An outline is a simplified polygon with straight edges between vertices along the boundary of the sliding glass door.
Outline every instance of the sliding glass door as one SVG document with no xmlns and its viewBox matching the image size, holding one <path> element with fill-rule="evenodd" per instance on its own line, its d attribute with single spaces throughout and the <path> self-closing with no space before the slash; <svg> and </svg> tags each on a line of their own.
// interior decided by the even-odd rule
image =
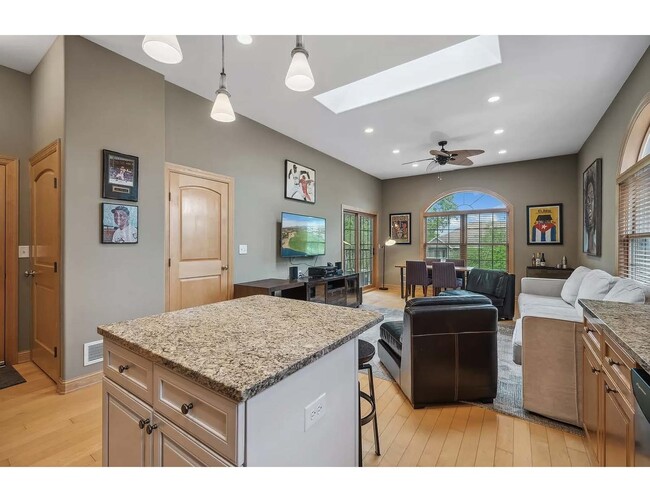
<svg viewBox="0 0 650 502">
<path fill-rule="evenodd" d="M 374 215 L 351 210 L 344 210 L 343 217 L 343 253 L 344 271 L 347 273 L 359 273 L 360 286 L 366 289 L 375 287 L 375 232 L 376 216 Z"/>
</svg>

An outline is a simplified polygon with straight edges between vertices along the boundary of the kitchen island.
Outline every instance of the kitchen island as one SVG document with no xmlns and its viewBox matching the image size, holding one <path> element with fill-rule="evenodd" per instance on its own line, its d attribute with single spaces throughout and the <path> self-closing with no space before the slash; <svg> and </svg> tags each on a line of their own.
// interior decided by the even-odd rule
<svg viewBox="0 0 650 502">
<path fill-rule="evenodd" d="M 383 319 L 382 315 L 372 312 L 269 296 L 257 295 L 98 327 L 98 333 L 104 337 L 103 465 L 144 465 L 352 466 L 357 464 L 358 432 L 357 336 Z"/>
</svg>

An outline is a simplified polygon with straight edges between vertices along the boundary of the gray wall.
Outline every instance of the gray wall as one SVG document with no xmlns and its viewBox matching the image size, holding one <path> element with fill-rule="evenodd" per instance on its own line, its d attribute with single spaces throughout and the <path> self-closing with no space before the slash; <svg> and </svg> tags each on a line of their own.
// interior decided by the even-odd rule
<svg viewBox="0 0 650 502">
<path fill-rule="evenodd" d="M 541 159 L 441 173 L 442 181 L 435 175 L 426 175 L 388 180 L 383 182 L 382 216 L 380 228 L 380 241 L 388 237 L 389 213 L 412 212 L 412 228 L 411 245 L 396 245 L 389 248 L 386 257 L 386 284 L 399 284 L 399 272 L 393 265 L 403 263 L 408 259 L 420 259 L 421 239 L 421 214 L 441 193 L 466 189 L 487 189 L 498 194 L 513 206 L 514 218 L 514 271 L 519 285 L 519 279 L 525 276 L 525 269 L 530 263 L 533 252 L 544 252 L 548 264 L 553 265 L 560 263 L 562 256 L 566 256 L 570 267 L 575 265 L 577 244 L 576 227 L 577 204 L 575 200 L 576 180 L 575 176 L 577 157 L 573 155 Z M 527 245 L 526 220 L 526 205 L 563 203 L 564 245 Z"/>
<path fill-rule="evenodd" d="M 0 117 L 4 117 L 0 122 L 0 154 L 19 158 L 19 245 L 29 245 L 29 159 L 31 152 L 31 115 L 30 76 L 8 68 L 0 66 Z M 24 351 L 29 349 L 29 314 L 30 292 L 28 280 L 22 275 L 22 271 L 27 269 L 29 265 L 29 259 L 19 259 L 19 304 L 18 351 Z"/>
<path fill-rule="evenodd" d="M 617 188 L 616 179 L 618 175 L 620 155 L 629 125 L 636 110 L 643 98 L 650 90 L 650 48 L 641 59 L 581 149 L 578 156 L 577 185 L 578 206 L 579 210 L 578 223 L 579 241 L 577 251 L 579 264 L 594 268 L 600 268 L 612 273 L 616 272 L 617 252 L 616 248 L 617 214 Z M 597 158 L 603 158 L 602 215 L 602 257 L 591 257 L 582 252 L 583 217 L 582 212 L 582 179 L 583 171 Z"/>
<path fill-rule="evenodd" d="M 101 338 L 96 332 L 96 325 L 162 312 L 164 308 L 163 241 L 164 227 L 164 194 L 163 173 L 165 142 L 164 81 L 162 76 L 80 37 L 65 37 L 65 77 L 66 159 L 63 178 L 65 194 L 64 211 L 64 358 L 63 378 L 67 380 L 88 372 L 100 370 L 99 364 L 83 368 L 83 343 Z M 139 156 L 139 242 L 134 245 L 109 245 L 100 243 L 100 213 L 102 170 L 102 148 Z"/>
<path fill-rule="evenodd" d="M 319 216 L 327 218 L 327 243 L 326 256 L 317 258 L 319 264 L 341 260 L 341 204 L 379 213 L 381 205 L 381 182 L 376 178 L 240 115 L 234 123 L 218 123 L 210 118 L 211 102 L 174 85 L 165 83 L 166 161 L 234 177 L 236 190 L 235 199 L 235 268 L 234 281 L 239 282 L 270 277 L 288 278 L 289 259 L 279 257 L 279 220 L 282 211 Z M 284 164 L 286 158 L 316 170 L 316 205 L 284 199 Z M 238 244 L 248 244 L 248 255 L 237 255 Z M 295 259 L 301 270 L 306 268 L 305 263 L 315 261 L 311 259 Z"/>
</svg>

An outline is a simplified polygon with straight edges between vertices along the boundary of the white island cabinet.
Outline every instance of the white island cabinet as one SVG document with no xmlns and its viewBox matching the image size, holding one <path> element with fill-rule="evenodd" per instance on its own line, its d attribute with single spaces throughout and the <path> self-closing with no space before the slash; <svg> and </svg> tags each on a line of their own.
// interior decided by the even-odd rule
<svg viewBox="0 0 650 502">
<path fill-rule="evenodd" d="M 357 336 L 383 319 L 378 313 L 266 296 L 254 296 L 98 327 L 98 331 L 104 338 L 103 423 L 103 465 L 108 466 L 355 466 L 358 460 L 358 387 Z"/>
</svg>

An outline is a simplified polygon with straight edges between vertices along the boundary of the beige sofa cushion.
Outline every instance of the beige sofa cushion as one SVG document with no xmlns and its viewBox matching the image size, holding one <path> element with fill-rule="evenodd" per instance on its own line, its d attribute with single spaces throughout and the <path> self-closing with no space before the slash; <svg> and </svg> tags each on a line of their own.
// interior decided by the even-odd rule
<svg viewBox="0 0 650 502">
<path fill-rule="evenodd" d="M 580 286 L 575 304 L 575 308 L 578 314 L 580 319 L 582 319 L 583 313 L 583 308 L 579 305 L 578 300 L 583 299 L 602 300 L 607 294 L 615 283 L 617 279 L 606 272 L 605 271 L 596 269 L 597 270 L 591 270 L 584 278 Z"/>
<path fill-rule="evenodd" d="M 642 285 L 631 279 L 621 279 L 616 282 L 611 289 L 602 300 L 609 301 L 632 303 L 637 303 L 641 304 L 645 303 L 646 297 L 645 291 Z"/>
<path fill-rule="evenodd" d="M 578 296 L 579 289 L 584 279 L 591 270 L 588 267 L 580 266 L 575 269 L 566 281 L 562 289 L 561 294 L 562 299 L 567 303 L 573 305 L 575 304 Z"/>
</svg>

